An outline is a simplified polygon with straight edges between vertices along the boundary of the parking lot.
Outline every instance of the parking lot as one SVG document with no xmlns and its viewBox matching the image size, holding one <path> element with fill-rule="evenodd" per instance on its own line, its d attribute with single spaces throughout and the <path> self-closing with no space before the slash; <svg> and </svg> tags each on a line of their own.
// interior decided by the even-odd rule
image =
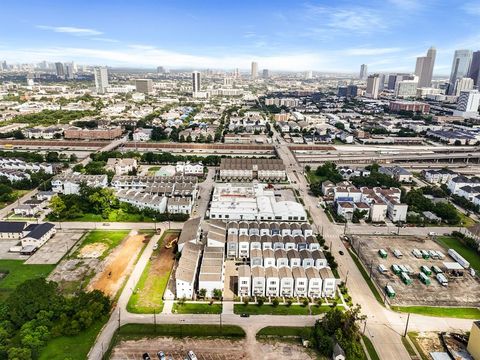
<svg viewBox="0 0 480 360">
<path fill-rule="evenodd" d="M 160 338 L 122 341 L 112 349 L 111 360 L 141 360 L 143 353 L 148 352 L 152 359 L 157 359 L 156 355 L 158 351 L 163 351 L 167 357 L 170 356 L 175 360 L 184 360 L 189 350 L 193 350 L 199 360 L 255 360 L 259 359 L 270 360 L 301 360 L 316 359 L 315 355 L 309 352 L 300 345 L 289 342 L 285 343 L 271 340 L 249 343 L 243 340 L 183 338 L 183 339 L 174 338 L 158 337 Z M 250 352 L 258 355 L 253 358 L 247 354 Z"/>
<path fill-rule="evenodd" d="M 74 245 L 83 235 L 83 231 L 66 231 L 58 230 L 56 234 L 49 240 L 29 258 L 26 262 L 28 264 L 55 264 L 59 262 L 63 257 Z"/>
<path fill-rule="evenodd" d="M 145 339 L 134 341 L 122 341 L 112 350 L 111 360 L 124 360 L 129 359 L 133 360 L 142 359 L 142 353 L 149 352 L 151 359 L 157 359 L 156 353 L 161 350 L 168 356 L 170 356 L 175 360 L 184 360 L 189 350 L 194 351 L 199 360 L 234 360 L 248 359 L 243 346 L 244 342 L 239 340 L 213 339 L 203 339 L 187 338 L 181 339 L 160 337 L 162 338 Z"/>
<path fill-rule="evenodd" d="M 361 235 L 353 237 L 352 244 L 372 278 L 381 290 L 382 296 L 386 285 L 392 286 L 396 294 L 394 298 L 388 299 L 392 305 L 424 305 L 447 306 L 480 306 L 480 282 L 478 278 L 474 278 L 468 271 L 464 271 L 462 276 L 455 276 L 451 274 L 444 273 L 448 280 L 448 286 L 443 286 L 436 280 L 434 272 L 429 276 L 431 284 L 427 286 L 419 280 L 420 267 L 424 265 L 430 269 L 434 265 L 445 271 L 444 262 L 455 262 L 442 246 L 427 237 L 403 236 L 392 236 Z M 408 266 L 414 271 L 410 276 L 412 281 L 411 285 L 406 285 L 399 276 L 392 271 L 392 264 Z M 441 251 L 445 255 L 445 259 L 426 259 L 415 257 L 412 253 L 412 249 Z M 387 258 L 381 258 L 378 253 L 379 249 L 384 249 L 387 253 Z M 398 259 L 392 252 L 397 249 L 404 255 Z M 384 265 L 387 270 L 384 274 L 377 269 L 380 264 Z"/>
<path fill-rule="evenodd" d="M 9 252 L 9 249 L 20 244 L 20 240 L 13 240 L 3 239 L 0 243 L 0 259 L 5 260 L 24 260 L 28 259 L 29 255 L 21 255 L 20 253 L 16 252 Z"/>
</svg>

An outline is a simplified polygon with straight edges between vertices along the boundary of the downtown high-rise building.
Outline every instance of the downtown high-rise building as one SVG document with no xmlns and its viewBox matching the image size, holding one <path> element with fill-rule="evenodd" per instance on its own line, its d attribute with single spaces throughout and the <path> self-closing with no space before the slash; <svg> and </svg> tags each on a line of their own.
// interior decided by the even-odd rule
<svg viewBox="0 0 480 360">
<path fill-rule="evenodd" d="M 368 68 L 366 64 L 362 64 L 360 68 L 360 73 L 359 78 L 362 80 L 366 79 L 368 75 Z"/>
<path fill-rule="evenodd" d="M 480 51 L 476 51 L 472 53 L 472 59 L 469 72 L 468 75 L 469 78 L 473 79 L 475 87 L 476 86 L 480 86 Z"/>
<path fill-rule="evenodd" d="M 367 82 L 366 93 L 366 97 L 372 98 L 373 99 L 377 99 L 380 92 L 380 88 L 381 76 L 378 74 L 373 74 L 369 76 L 368 75 Z"/>
<path fill-rule="evenodd" d="M 456 81 L 462 78 L 467 76 L 469 71 L 472 60 L 472 50 L 456 50 L 454 54 L 448 88 L 448 94 L 451 95 L 455 93 L 455 87 Z"/>
<path fill-rule="evenodd" d="M 196 71 L 192 72 L 192 91 L 194 94 L 200 92 L 201 90 L 201 75 L 199 71 Z"/>
<path fill-rule="evenodd" d="M 65 75 L 66 79 L 67 79 L 71 80 L 75 78 L 75 72 L 76 74 L 74 63 L 68 63 L 64 64 Z"/>
<path fill-rule="evenodd" d="M 258 75 L 258 63 L 254 61 L 254 62 L 251 63 L 251 77 L 252 79 L 256 79 Z"/>
<path fill-rule="evenodd" d="M 262 74 L 263 79 L 268 79 L 269 77 L 269 70 L 267 69 L 263 69 Z"/>
<path fill-rule="evenodd" d="M 158 66 L 157 69 L 157 74 L 164 74 L 165 72 L 165 68 L 162 66 Z"/>
<path fill-rule="evenodd" d="M 96 90 L 98 94 L 104 94 L 106 90 L 106 89 L 109 85 L 108 80 L 108 71 L 106 67 L 98 67 L 94 68 L 94 74 Z"/>
<path fill-rule="evenodd" d="M 418 83 L 418 87 L 431 87 L 434 67 L 435 63 L 436 55 L 436 49 L 433 47 L 429 48 L 425 57 L 418 57 L 416 61 L 415 74 L 419 79 Z"/>
<path fill-rule="evenodd" d="M 457 101 L 457 108 L 455 112 L 454 110 L 454 115 L 458 115 L 462 116 L 466 118 L 473 116 L 478 116 L 478 111 L 480 104 L 480 92 L 477 90 L 464 90 L 466 91 L 461 91 Z"/>
<path fill-rule="evenodd" d="M 60 62 L 56 62 L 55 65 L 56 72 L 56 76 L 59 78 L 65 78 L 65 75 L 64 64 Z"/>
</svg>

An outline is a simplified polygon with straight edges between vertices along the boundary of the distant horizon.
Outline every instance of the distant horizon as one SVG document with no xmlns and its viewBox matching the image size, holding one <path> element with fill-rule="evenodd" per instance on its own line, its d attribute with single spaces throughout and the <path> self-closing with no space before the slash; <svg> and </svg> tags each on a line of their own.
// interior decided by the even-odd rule
<svg viewBox="0 0 480 360">
<path fill-rule="evenodd" d="M 251 61 L 257 61 L 261 70 L 301 72 L 306 71 L 357 74 L 362 63 L 368 64 L 370 73 L 414 72 L 416 57 L 424 55 L 430 46 L 437 47 L 437 57 L 433 74 L 449 74 L 455 49 L 470 49 L 474 51 L 480 48 L 480 3 L 476 0 L 468 0 L 460 6 L 452 0 L 446 0 L 441 3 L 435 0 L 367 0 L 360 4 L 351 0 L 328 1 L 318 0 L 295 4 L 285 0 L 258 2 L 247 0 L 241 3 L 222 4 L 209 0 L 200 3 L 190 0 L 169 1 L 158 3 L 142 0 L 132 3 L 119 4 L 112 0 L 85 0 L 80 8 L 67 2 L 59 3 L 49 0 L 39 3 L 32 0 L 5 3 L 2 10 L 5 16 L 1 23 L 0 58 L 10 63 L 59 62 L 73 61 L 87 65 L 106 64 L 112 67 L 127 67 L 146 68 L 160 66 L 168 68 L 182 68 L 249 69 Z M 439 26 L 439 24 L 455 24 L 455 26 Z"/>
</svg>

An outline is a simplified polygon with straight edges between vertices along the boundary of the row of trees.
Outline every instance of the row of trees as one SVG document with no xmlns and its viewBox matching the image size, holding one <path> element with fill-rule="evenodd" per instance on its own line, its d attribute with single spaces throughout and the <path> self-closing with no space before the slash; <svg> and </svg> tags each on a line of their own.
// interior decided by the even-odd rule
<svg viewBox="0 0 480 360">
<path fill-rule="evenodd" d="M 89 116 L 93 116 L 97 115 L 97 111 L 87 110 L 78 111 L 68 110 L 43 110 L 38 113 L 19 115 L 15 116 L 12 121 L 16 123 L 26 123 L 32 126 L 41 125 L 46 125 L 67 124 L 75 120 L 83 118 Z"/>
<path fill-rule="evenodd" d="M 112 188 L 92 188 L 81 184 L 79 194 L 72 194 L 66 195 L 62 194 L 54 196 L 50 203 L 51 212 L 48 217 L 53 220 L 71 220 L 81 218 L 86 214 L 100 215 L 104 219 L 112 221 L 122 221 L 127 220 L 129 215 L 139 215 L 144 218 L 149 219 L 155 218 L 158 221 L 164 221 L 168 220 L 177 221 L 184 221 L 188 219 L 188 214 L 176 214 L 160 213 L 154 210 L 148 209 L 140 209 L 130 204 L 118 201 Z"/>
<path fill-rule="evenodd" d="M 411 190 L 403 196 L 403 202 L 408 203 L 410 211 L 420 212 L 429 211 L 433 213 L 439 217 L 445 222 L 451 225 L 455 225 L 459 223 L 461 219 L 456 209 L 452 204 L 445 202 L 438 202 L 436 203 L 425 197 L 424 193 L 422 188 L 418 189 L 413 189 Z"/>
<path fill-rule="evenodd" d="M 111 306 L 110 299 L 98 290 L 88 292 L 80 291 L 73 296 L 67 297 L 61 295 L 55 282 L 49 282 L 42 278 L 28 280 L 18 286 L 0 307 L 0 358 L 24 360 L 37 359 L 42 348 L 53 338 L 64 335 L 70 336 L 78 334 L 87 329 L 94 323 L 109 314 Z"/>
</svg>

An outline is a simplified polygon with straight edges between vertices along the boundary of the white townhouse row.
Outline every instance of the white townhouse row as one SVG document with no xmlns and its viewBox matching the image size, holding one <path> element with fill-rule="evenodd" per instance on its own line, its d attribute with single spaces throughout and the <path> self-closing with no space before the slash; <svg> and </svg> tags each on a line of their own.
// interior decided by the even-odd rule
<svg viewBox="0 0 480 360">
<path fill-rule="evenodd" d="M 453 195 L 457 195 L 466 199 L 476 205 L 480 205 L 480 178 L 474 177 L 469 178 L 461 175 L 456 176 L 451 178 L 447 183 L 447 187 Z"/>
<path fill-rule="evenodd" d="M 0 168 L 0 177 L 6 177 L 8 181 L 13 182 L 25 180 L 29 180 L 31 178 L 30 174 L 23 172 L 19 170 L 6 169 Z"/>
<path fill-rule="evenodd" d="M 387 217 L 393 222 L 406 221 L 408 205 L 400 202 L 401 193 L 400 189 L 396 188 L 383 189 L 378 187 L 372 188 L 363 187 L 359 189 L 354 186 L 333 186 L 327 185 L 325 189 L 326 193 L 333 193 L 333 199 L 335 203 L 337 214 L 343 216 L 348 220 L 352 219 L 355 210 L 364 211 L 366 217 L 370 218 L 374 222 L 383 222 Z"/>
<path fill-rule="evenodd" d="M 225 276 L 224 269 L 224 248 L 205 246 L 203 252 L 202 263 L 199 271 L 198 282 L 198 290 L 206 289 L 206 297 L 210 298 L 214 296 L 214 290 L 220 290 L 223 294 Z"/>
<path fill-rule="evenodd" d="M 196 198 L 198 187 L 198 179 L 194 176 L 135 176 L 114 176 L 110 185 L 116 190 L 134 190 L 141 191 L 146 193 L 162 195 L 169 197 L 175 196 L 179 196 Z"/>
<path fill-rule="evenodd" d="M 313 267 L 305 269 L 301 267 L 296 267 L 290 268 L 285 266 L 280 268 L 258 266 L 240 265 L 238 269 L 238 296 L 259 296 L 276 297 L 280 296 L 291 297 L 295 296 L 316 298 L 325 297 L 334 297 L 336 289 L 337 282 L 330 268 L 323 268 L 319 270 Z"/>
<path fill-rule="evenodd" d="M 204 165 L 200 162 L 196 163 L 186 162 L 177 162 L 175 168 L 177 175 L 190 176 L 203 176 L 204 172 Z"/>
<path fill-rule="evenodd" d="M 226 227 L 228 234 L 243 235 L 261 235 L 259 236 L 268 235 L 279 235 L 284 236 L 289 235 L 296 236 L 298 235 L 309 236 L 313 235 L 313 231 L 311 225 L 307 223 L 270 222 L 244 221 L 237 222 L 235 221 L 231 221 L 226 224 Z"/>
<path fill-rule="evenodd" d="M 52 190 L 53 192 L 66 195 L 73 194 L 78 194 L 80 189 L 80 185 L 84 184 L 89 187 L 100 188 L 106 188 L 108 185 L 108 179 L 107 175 L 87 175 L 76 173 L 72 173 L 68 174 L 64 173 L 56 176 L 51 180 Z"/>
<path fill-rule="evenodd" d="M 25 222 L 6 222 L 0 221 L 0 239 L 17 240 L 21 241 L 21 247 L 18 251 L 27 250 L 32 251 L 40 247 L 54 235 L 56 231 L 54 224 L 49 223 L 31 224 L 29 225 Z"/>
<path fill-rule="evenodd" d="M 177 299 L 185 298 L 188 299 L 193 299 L 196 289 L 196 279 L 200 261 L 202 245 L 191 242 L 186 242 L 182 248 L 180 260 L 175 271 L 175 295 Z"/>
<path fill-rule="evenodd" d="M 137 170 L 138 166 L 137 160 L 133 158 L 108 158 L 106 166 L 106 170 L 112 171 L 117 175 L 121 176 L 122 175 L 127 175 L 132 172 Z"/>
<path fill-rule="evenodd" d="M 451 170 L 447 169 L 433 169 L 429 170 L 425 170 L 423 171 L 423 175 L 426 181 L 432 184 L 446 184 L 453 178 L 458 176 L 458 174 Z"/>
<path fill-rule="evenodd" d="M 222 159 L 219 168 L 219 173 L 220 179 L 225 181 L 230 180 L 247 181 L 257 179 L 261 181 L 281 181 L 286 179 L 287 175 L 285 166 L 281 159 L 263 159 L 229 158 Z"/>
<path fill-rule="evenodd" d="M 0 158 L 0 168 L 4 169 L 13 170 L 35 172 L 43 171 L 48 174 L 53 174 L 54 172 L 53 165 L 46 163 L 35 163 L 27 162 L 18 159 Z"/>
</svg>

